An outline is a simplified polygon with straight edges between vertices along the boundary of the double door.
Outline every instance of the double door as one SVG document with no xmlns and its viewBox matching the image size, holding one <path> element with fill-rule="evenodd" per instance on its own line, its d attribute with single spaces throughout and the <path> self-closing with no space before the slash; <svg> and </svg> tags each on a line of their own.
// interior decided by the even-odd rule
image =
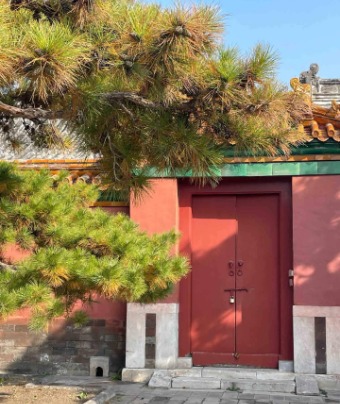
<svg viewBox="0 0 340 404">
<path fill-rule="evenodd" d="M 289 285 L 282 282 L 280 270 L 280 195 L 274 194 L 208 195 L 192 195 L 191 246 L 192 272 L 191 277 L 191 314 L 190 337 L 191 351 L 195 365 L 230 364 L 276 367 L 282 351 L 281 331 L 282 321 L 282 294 L 287 296 Z"/>
</svg>

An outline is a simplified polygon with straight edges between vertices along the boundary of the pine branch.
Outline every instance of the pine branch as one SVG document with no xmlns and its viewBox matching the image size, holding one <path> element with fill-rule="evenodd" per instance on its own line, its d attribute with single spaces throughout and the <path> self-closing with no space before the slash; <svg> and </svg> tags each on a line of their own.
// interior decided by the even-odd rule
<svg viewBox="0 0 340 404">
<path fill-rule="evenodd" d="M 42 3 L 38 1 L 32 0 L 11 0 L 10 3 L 11 10 L 15 11 L 21 8 L 27 9 L 33 13 L 33 19 L 40 21 L 41 15 L 45 15 L 49 22 L 53 22 L 53 20 L 58 19 L 62 11 L 62 6 L 65 10 L 64 11 L 66 12 L 71 10 L 71 5 L 64 1 L 61 7 L 57 7 L 50 2 L 46 1 Z"/>
<path fill-rule="evenodd" d="M 194 105 L 194 100 L 187 101 L 176 105 L 172 105 L 168 106 L 163 102 L 155 102 L 141 96 L 133 92 L 113 92 L 109 93 L 102 93 L 98 95 L 101 96 L 107 100 L 107 101 L 112 102 L 127 101 L 139 106 L 150 109 L 157 110 L 162 110 L 183 111 L 191 111 Z"/>
<path fill-rule="evenodd" d="M 135 118 L 132 112 L 133 111 L 131 111 L 121 102 L 119 102 L 119 104 L 123 110 L 127 113 L 132 120 L 136 119 Z"/>
<path fill-rule="evenodd" d="M 110 93 L 103 93 L 98 95 L 110 102 L 118 102 L 120 106 L 122 106 L 121 101 L 127 101 L 142 107 L 155 110 L 162 110 L 166 109 L 176 111 L 190 111 L 193 107 L 193 100 L 173 106 L 168 106 L 161 102 L 155 102 L 132 92 L 112 92 Z M 0 102 L 0 112 L 8 116 L 16 118 L 25 118 L 30 120 L 41 119 L 49 119 L 53 120 L 62 118 L 64 114 L 63 110 L 56 111 L 46 110 L 39 108 L 28 107 L 26 108 L 21 108 Z"/>
<path fill-rule="evenodd" d="M 129 101 L 136 105 L 152 109 L 160 109 L 164 108 L 163 104 L 162 103 L 154 102 L 150 100 L 138 95 L 138 94 L 131 92 L 112 92 L 110 93 L 106 93 L 98 94 L 110 102 L 115 101 Z"/>
<path fill-rule="evenodd" d="M 0 112 L 6 115 L 11 116 L 15 118 L 25 118 L 30 120 L 41 119 L 60 119 L 63 115 L 63 111 L 58 111 L 44 110 L 40 108 L 34 108 L 30 107 L 26 108 L 21 108 L 6 104 L 0 101 Z"/>
</svg>

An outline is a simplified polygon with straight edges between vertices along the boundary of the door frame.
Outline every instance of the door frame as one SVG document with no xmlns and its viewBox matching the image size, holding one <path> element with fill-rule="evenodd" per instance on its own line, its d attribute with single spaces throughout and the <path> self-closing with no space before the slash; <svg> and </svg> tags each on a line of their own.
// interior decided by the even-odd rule
<svg viewBox="0 0 340 404">
<path fill-rule="evenodd" d="M 280 310 L 280 339 L 279 343 L 280 349 L 279 360 L 293 360 L 293 331 L 292 327 L 293 287 L 289 286 L 288 270 L 292 268 L 293 260 L 292 235 L 292 184 L 291 177 L 280 177 L 270 178 L 225 178 L 214 188 L 207 186 L 201 187 L 194 185 L 188 180 L 179 180 L 179 226 L 181 237 L 179 248 L 180 254 L 186 256 L 191 261 L 192 197 L 199 195 L 246 195 L 277 194 L 279 198 L 279 248 Z M 192 276 L 190 271 L 187 277 L 181 280 L 180 284 L 179 337 L 179 357 L 191 355 L 191 318 L 192 286 Z"/>
</svg>

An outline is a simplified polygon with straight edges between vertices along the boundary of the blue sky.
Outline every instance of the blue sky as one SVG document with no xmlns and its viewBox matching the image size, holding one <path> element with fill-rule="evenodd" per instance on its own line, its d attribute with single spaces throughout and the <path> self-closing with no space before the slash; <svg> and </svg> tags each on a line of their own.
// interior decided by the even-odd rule
<svg viewBox="0 0 340 404">
<path fill-rule="evenodd" d="M 318 63 L 320 67 L 319 76 L 325 78 L 340 78 L 340 0 L 248 0 L 194 0 L 183 4 L 200 3 L 218 5 L 226 16 L 226 31 L 224 42 L 226 46 L 238 46 L 242 54 L 246 54 L 257 42 L 270 44 L 279 55 L 280 59 L 278 71 L 278 79 L 288 85 L 290 78 L 299 76 L 301 72 L 308 69 L 311 63 Z M 145 0 L 149 2 L 155 2 L 167 7 L 175 3 L 171 0 Z"/>
</svg>

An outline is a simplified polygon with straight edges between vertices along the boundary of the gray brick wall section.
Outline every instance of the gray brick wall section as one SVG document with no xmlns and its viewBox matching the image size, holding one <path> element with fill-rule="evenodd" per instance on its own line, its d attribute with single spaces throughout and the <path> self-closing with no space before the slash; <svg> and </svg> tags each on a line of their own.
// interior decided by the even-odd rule
<svg viewBox="0 0 340 404">
<path fill-rule="evenodd" d="M 91 321 L 84 327 L 76 328 L 72 325 L 59 321 L 54 322 L 47 333 L 29 331 L 27 325 L 9 321 L 5 323 L 0 323 L 0 371 L 31 374 L 54 374 L 77 375 L 89 375 L 89 368 L 90 356 L 108 356 L 110 360 L 110 373 L 114 372 L 124 367 L 125 351 L 125 321 L 115 320 L 96 319 Z"/>
</svg>

